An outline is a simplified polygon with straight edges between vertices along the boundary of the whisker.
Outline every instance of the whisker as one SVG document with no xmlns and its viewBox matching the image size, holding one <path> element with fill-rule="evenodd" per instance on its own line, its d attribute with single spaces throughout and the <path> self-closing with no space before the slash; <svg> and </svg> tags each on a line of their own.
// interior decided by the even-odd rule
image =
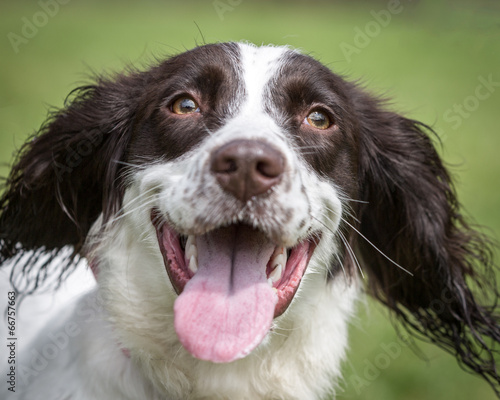
<svg viewBox="0 0 500 400">
<path fill-rule="evenodd" d="M 353 219 L 359 223 L 360 223 L 359 219 L 357 218 L 353 212 L 352 208 L 348 205 L 342 210 L 346 213 L 345 214 Z M 325 208 L 329 211 L 334 214 L 337 214 L 337 212 L 329 207 L 325 205 Z"/>
<path fill-rule="evenodd" d="M 118 160 L 112 160 L 112 162 L 118 164 L 127 166 L 137 168 L 143 168 L 144 166 L 142 165 L 134 164 Z"/>
<path fill-rule="evenodd" d="M 294 147 L 298 149 L 317 149 L 322 147 L 319 145 L 312 145 L 304 146 L 296 144 L 295 145 Z"/>
<path fill-rule="evenodd" d="M 338 195 L 339 199 L 349 202 L 352 202 L 366 204 L 370 204 L 368 203 L 370 202 L 361 200 L 353 199 L 349 198 L 344 196 Z"/>
<path fill-rule="evenodd" d="M 311 217 L 321 224 L 334 235 L 336 234 L 336 232 L 325 224 L 324 222 L 317 218 L 313 216 Z M 336 255 L 338 260 L 343 271 L 344 275 L 344 276 L 347 280 L 347 275 L 342 261 L 341 260 L 337 253 Z M 361 271 L 361 273 L 363 277 L 363 273 Z M 342 236 L 341 239 L 342 240 L 343 240 Z M 352 258 L 352 255 L 351 256 Z"/>
<path fill-rule="evenodd" d="M 340 256 L 337 251 L 335 254 L 335 256 L 338 261 L 340 266 L 341 266 L 344 276 L 347 282 L 347 275 L 344 266 L 343 261 L 340 257 Z"/>
<path fill-rule="evenodd" d="M 341 239 L 350 255 L 351 258 L 355 263 L 358 268 L 363 279 L 365 279 L 365 276 L 354 252 L 352 248 L 343 234 L 339 229 L 338 233 Z"/>
<path fill-rule="evenodd" d="M 203 127 L 209 136 L 213 136 L 214 135 L 214 131 L 213 133 L 211 129 L 210 131 L 210 127 L 209 129 L 206 123 L 206 121 L 202 121 Z"/>
<path fill-rule="evenodd" d="M 116 217 L 116 220 L 118 220 L 139 210 L 155 202 L 156 200 L 155 198 L 151 198 L 146 201 L 142 203 L 136 207 Z"/>
<path fill-rule="evenodd" d="M 379 249 L 369 240 L 358 230 L 352 225 L 343 218 L 341 217 L 343 222 L 347 224 L 350 227 L 358 234 L 369 244 L 386 259 L 411 276 L 413 276 L 413 274 L 409 271 L 396 262 L 394 261 Z"/>
<path fill-rule="evenodd" d="M 155 163 L 163 161 L 163 157 L 159 159 L 152 160 L 150 156 L 136 155 L 134 155 L 134 159 L 143 160 L 150 163 Z"/>
<path fill-rule="evenodd" d="M 142 193 L 137 196 L 135 196 L 131 199 L 127 203 L 123 205 L 122 209 L 124 209 L 132 206 L 136 203 L 139 203 L 143 201 L 143 199 L 147 197 L 148 196 L 158 188 L 155 187 L 153 187 Z M 117 218 L 119 217 L 118 215 Z"/>
<path fill-rule="evenodd" d="M 136 207 L 129 210 L 128 211 L 116 216 L 109 221 L 109 223 L 114 223 L 127 216 L 153 203 L 156 201 L 156 198 L 152 196 L 151 198 L 146 201 L 142 202 L 141 204 Z"/>
<path fill-rule="evenodd" d="M 124 207 L 128 207 L 134 203 L 141 201 L 143 200 L 141 199 L 148 195 L 152 192 L 156 191 L 158 189 L 155 185 L 155 187 L 151 187 L 151 188 L 145 191 L 137 196 L 134 196 L 129 202 L 124 205 Z"/>
</svg>

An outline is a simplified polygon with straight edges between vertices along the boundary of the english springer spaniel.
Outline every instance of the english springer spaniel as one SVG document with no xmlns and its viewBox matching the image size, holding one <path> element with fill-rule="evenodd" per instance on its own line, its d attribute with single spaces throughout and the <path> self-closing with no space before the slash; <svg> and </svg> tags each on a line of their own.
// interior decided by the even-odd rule
<svg viewBox="0 0 500 400">
<path fill-rule="evenodd" d="M 365 289 L 390 309 L 406 329 L 452 352 L 465 368 L 481 375 L 498 391 L 500 379 L 495 363 L 500 328 L 494 307 L 497 296 L 489 240 L 473 229 L 461 212 L 449 175 L 433 145 L 433 132 L 427 125 L 387 110 L 383 101 L 338 76 L 312 58 L 290 48 L 231 43 L 205 45 L 170 58 L 144 72 L 132 71 L 112 77 L 101 77 L 71 94 L 64 109 L 51 113 L 46 124 L 20 150 L 0 202 L 0 261 L 12 266 L 11 282 L 27 295 L 51 279 L 60 282 L 84 259 L 97 279 L 97 288 L 61 313 L 17 363 L 31 371 L 15 389 L 19 398 L 32 400 L 159 399 L 320 399 L 333 395 L 346 354 L 348 324 L 360 292 Z M 68 340 L 54 353 L 54 343 L 62 331 Z"/>
</svg>

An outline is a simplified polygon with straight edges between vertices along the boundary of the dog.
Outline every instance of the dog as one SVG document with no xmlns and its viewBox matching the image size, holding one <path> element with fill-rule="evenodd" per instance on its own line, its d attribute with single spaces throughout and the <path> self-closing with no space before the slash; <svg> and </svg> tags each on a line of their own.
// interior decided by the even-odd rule
<svg viewBox="0 0 500 400">
<path fill-rule="evenodd" d="M 18 383 L 15 394 L 23 399 L 93 400 L 98 399 L 320 399 L 334 395 L 348 343 L 348 325 L 363 290 L 382 302 L 409 332 L 429 340 L 455 355 L 463 367 L 484 377 L 498 394 L 500 380 L 494 358 L 500 333 L 495 304 L 497 296 L 490 242 L 463 216 L 451 179 L 433 144 L 432 128 L 388 110 L 386 102 L 329 70 L 318 61 L 291 48 L 234 43 L 206 44 L 170 58 L 146 70 L 96 78 L 94 83 L 72 91 L 64 108 L 51 113 L 45 125 L 20 149 L 0 201 L 0 251 L 2 263 L 12 266 L 11 279 L 18 293 L 30 294 L 50 280 L 59 283 L 80 263 L 86 263 L 95 275 L 97 287 L 59 313 L 50 327 L 52 345 L 42 331 L 32 348 L 40 350 L 19 356 L 18 366 L 29 365 L 34 353 L 43 358 L 44 366 L 27 375 L 25 386 Z M 66 341 L 55 351 L 54 342 L 62 332 Z"/>
</svg>

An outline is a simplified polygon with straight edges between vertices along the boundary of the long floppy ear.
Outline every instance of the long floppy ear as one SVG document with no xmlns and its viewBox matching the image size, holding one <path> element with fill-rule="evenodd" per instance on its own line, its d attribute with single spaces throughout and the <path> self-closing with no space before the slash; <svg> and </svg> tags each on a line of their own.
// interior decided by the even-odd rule
<svg viewBox="0 0 500 400">
<path fill-rule="evenodd" d="M 428 134 L 434 134 L 426 125 L 383 110 L 381 102 L 359 92 L 354 102 L 358 113 L 360 138 L 359 175 L 361 201 L 366 201 L 359 210 L 360 231 L 372 244 L 355 233 L 356 246 L 369 278 L 369 291 L 392 311 L 409 331 L 438 345 L 456 356 L 461 366 L 483 376 L 499 395 L 500 381 L 494 358 L 499 352 L 495 348 L 500 340 L 499 316 L 495 309 L 498 296 L 490 243 L 487 238 L 473 229 L 461 212 L 451 180 Z M 385 256 L 397 263 L 400 267 L 388 260 Z"/>
<path fill-rule="evenodd" d="M 38 271 L 34 272 L 36 284 L 46 275 L 45 270 L 54 257 L 59 257 L 60 276 L 78 259 L 87 234 L 91 226 L 102 212 L 107 219 L 118 209 L 122 194 L 120 182 L 121 163 L 128 143 L 138 95 L 135 91 L 143 86 L 136 81 L 140 75 L 120 76 L 115 80 L 97 79 L 96 84 L 78 88 L 70 94 L 65 108 L 51 113 L 37 134 L 30 138 L 19 151 L 17 159 L 6 182 L 5 189 L 0 201 L 0 263 L 14 257 L 16 264 L 22 264 L 23 271 L 32 275 L 34 271 L 26 271 L 29 265 L 37 264 Z M 64 253 L 65 262 L 60 260 Z M 70 246 L 69 256 L 66 247 Z"/>
</svg>

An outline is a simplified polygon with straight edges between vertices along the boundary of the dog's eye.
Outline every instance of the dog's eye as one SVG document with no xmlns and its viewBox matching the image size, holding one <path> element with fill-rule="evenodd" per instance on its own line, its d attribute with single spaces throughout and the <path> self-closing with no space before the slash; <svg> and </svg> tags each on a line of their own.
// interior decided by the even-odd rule
<svg viewBox="0 0 500 400">
<path fill-rule="evenodd" d="M 196 101 L 189 97 L 181 97 L 174 102 L 171 107 L 172 112 L 176 114 L 181 115 L 196 113 L 200 112 L 199 106 Z"/>
<path fill-rule="evenodd" d="M 332 124 L 331 120 L 326 113 L 317 110 L 312 112 L 305 118 L 304 123 L 318 129 L 323 130 L 329 128 Z"/>
</svg>

